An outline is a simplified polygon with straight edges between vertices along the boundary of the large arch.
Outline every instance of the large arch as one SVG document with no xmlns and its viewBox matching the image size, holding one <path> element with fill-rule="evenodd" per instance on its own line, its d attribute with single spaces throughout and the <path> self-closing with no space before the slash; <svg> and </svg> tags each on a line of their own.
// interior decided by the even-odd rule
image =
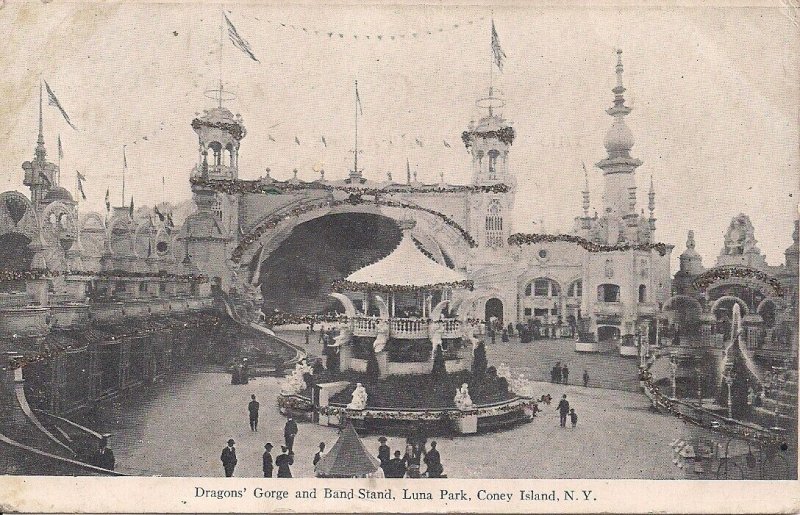
<svg viewBox="0 0 800 515">
<path fill-rule="evenodd" d="M 7 191 L 0 194 L 0 235 L 8 233 L 18 233 L 24 235 L 32 241 L 35 241 L 39 233 L 39 222 L 36 212 L 28 198 L 24 195 L 16 191 Z"/>
<path fill-rule="evenodd" d="M 670 328 L 674 328 L 682 335 L 695 335 L 699 333 L 700 329 L 701 316 L 703 312 L 702 305 L 696 298 L 688 295 L 676 295 L 669 298 L 663 305 L 662 312 L 666 315 Z"/>
</svg>

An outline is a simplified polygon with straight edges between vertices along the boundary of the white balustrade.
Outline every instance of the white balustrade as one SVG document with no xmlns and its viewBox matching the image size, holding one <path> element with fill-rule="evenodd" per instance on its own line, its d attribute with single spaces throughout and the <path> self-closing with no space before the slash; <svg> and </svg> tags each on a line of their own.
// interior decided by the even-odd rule
<svg viewBox="0 0 800 515">
<path fill-rule="evenodd" d="M 421 339 L 428 338 L 428 320 L 417 318 L 395 318 L 390 320 L 390 333 L 391 337 L 401 339 Z"/>
<path fill-rule="evenodd" d="M 353 317 L 353 336 L 377 336 L 377 317 Z"/>
</svg>

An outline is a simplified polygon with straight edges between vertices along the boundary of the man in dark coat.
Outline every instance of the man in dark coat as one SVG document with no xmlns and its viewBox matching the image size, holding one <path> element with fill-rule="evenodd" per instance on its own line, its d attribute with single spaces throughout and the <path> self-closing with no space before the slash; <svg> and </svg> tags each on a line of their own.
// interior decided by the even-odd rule
<svg viewBox="0 0 800 515">
<path fill-rule="evenodd" d="M 235 467 L 237 463 L 236 451 L 234 447 L 235 443 L 233 439 L 229 439 L 227 443 L 227 447 L 223 448 L 221 455 L 221 459 L 225 472 L 225 477 L 232 477 Z"/>
<path fill-rule="evenodd" d="M 431 441 L 431 449 L 426 454 L 424 460 L 427 467 L 427 477 L 432 478 L 437 478 L 441 477 L 443 470 L 440 455 L 436 447 L 436 441 Z"/>
<path fill-rule="evenodd" d="M 390 449 L 388 445 L 386 445 L 387 439 L 385 436 L 382 436 L 378 439 L 380 443 L 378 451 L 378 458 L 384 471 L 385 476 L 387 471 L 386 472 L 387 465 L 391 457 L 390 453 Z"/>
<path fill-rule="evenodd" d="M 583 374 L 583 383 L 584 387 L 588 387 L 589 381 L 589 375 L 587 370 L 585 370 Z"/>
<path fill-rule="evenodd" d="M 273 459 L 271 453 L 273 446 L 270 442 L 265 445 L 265 451 L 262 457 L 262 465 L 264 477 L 272 478 L 273 468 Z"/>
<path fill-rule="evenodd" d="M 288 448 L 285 446 L 281 446 L 282 452 L 276 459 L 275 462 L 278 468 L 277 478 L 292 478 L 290 467 L 293 463 L 294 454 L 290 451 L 287 453 Z"/>
<path fill-rule="evenodd" d="M 568 384 L 569 369 L 568 368 L 566 364 L 564 364 L 561 369 L 561 375 L 563 384 Z"/>
<path fill-rule="evenodd" d="M 298 426 L 294 421 L 290 412 L 287 421 L 284 428 L 284 434 L 286 447 L 289 451 L 293 451 L 293 445 L 295 437 L 298 432 Z"/>
<path fill-rule="evenodd" d="M 99 443 L 98 451 L 95 458 L 96 466 L 109 470 L 114 470 L 115 464 L 115 458 L 112 450 L 107 447 L 107 438 L 103 437 Z"/>
<path fill-rule="evenodd" d="M 390 478 L 404 478 L 406 471 L 406 466 L 401 456 L 401 451 L 396 450 L 394 454 L 394 458 L 389 461 L 385 469 L 385 477 Z"/>
<path fill-rule="evenodd" d="M 566 398 L 566 394 L 564 394 L 561 399 L 557 408 L 560 414 L 560 427 L 566 427 L 566 421 L 570 408 L 569 403 Z"/>
<path fill-rule="evenodd" d="M 256 397 L 253 393 L 251 396 L 251 400 L 248 405 L 250 427 L 252 431 L 257 431 L 258 420 L 259 416 L 259 410 L 260 404 L 256 401 Z"/>
<path fill-rule="evenodd" d="M 325 444 L 324 442 L 320 442 L 319 446 L 319 450 L 315 455 L 313 459 L 313 464 L 315 467 L 324 455 Z"/>
</svg>

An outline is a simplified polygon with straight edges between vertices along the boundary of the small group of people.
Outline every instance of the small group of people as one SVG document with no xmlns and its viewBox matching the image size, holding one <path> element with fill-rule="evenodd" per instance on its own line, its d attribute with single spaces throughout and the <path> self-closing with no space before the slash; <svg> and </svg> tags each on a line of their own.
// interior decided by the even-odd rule
<svg viewBox="0 0 800 515">
<path fill-rule="evenodd" d="M 436 441 L 430 442 L 430 449 L 426 451 L 424 443 L 413 443 L 408 439 L 405 454 L 401 457 L 401 450 L 394 450 L 394 458 L 390 458 L 392 449 L 386 444 L 387 438 L 382 435 L 379 439 L 378 457 L 385 478 L 401 478 L 405 477 L 414 478 L 426 477 L 431 478 L 442 478 L 444 470 L 442 464 Z M 420 473 L 420 466 L 423 462 L 426 466 L 425 473 Z"/>
<path fill-rule="evenodd" d="M 297 424 L 289 413 L 284 429 L 284 435 L 285 445 L 280 446 L 282 453 L 273 460 L 272 454 L 273 444 L 269 442 L 265 444 L 265 451 L 262 456 L 262 466 L 264 477 L 272 477 L 274 466 L 278 468 L 277 477 L 292 477 L 290 466 L 293 464 L 294 458 L 293 447 L 295 438 L 298 432 Z M 232 477 L 238 460 L 236 454 L 235 443 L 234 439 L 229 439 L 220 457 L 222 462 L 226 477 Z M 260 405 L 253 393 L 247 407 L 250 431 L 258 432 L 258 425 Z"/>
<path fill-rule="evenodd" d="M 567 396 L 568 395 L 564 394 L 558 405 L 556 409 L 560 415 L 560 427 L 565 428 L 566 424 L 567 417 L 569 417 L 571 424 L 572 428 L 575 428 L 577 424 L 578 418 L 577 414 L 574 408 L 571 408 L 569 403 L 567 400 Z"/>
<path fill-rule="evenodd" d="M 247 358 L 242 358 L 239 362 L 234 364 L 230 369 L 231 373 L 231 384 L 236 385 L 249 383 L 249 377 L 250 373 L 249 368 L 249 364 Z"/>
<path fill-rule="evenodd" d="M 568 384 L 569 373 L 569 369 L 567 365 L 560 362 L 556 362 L 556 364 L 552 367 L 551 372 L 551 382 L 558 384 Z"/>
<path fill-rule="evenodd" d="M 274 466 L 272 454 L 273 444 L 269 441 L 265 446 L 265 451 L 262 456 L 262 466 L 264 477 L 272 477 L 273 471 L 276 465 L 278 469 L 277 478 L 292 478 L 290 467 L 293 463 L 294 453 L 285 446 L 281 446 L 282 453 L 274 459 Z M 221 459 L 226 477 L 233 477 L 234 471 L 238 462 L 234 439 L 228 439 L 226 448 L 223 448 L 220 459 Z"/>
</svg>

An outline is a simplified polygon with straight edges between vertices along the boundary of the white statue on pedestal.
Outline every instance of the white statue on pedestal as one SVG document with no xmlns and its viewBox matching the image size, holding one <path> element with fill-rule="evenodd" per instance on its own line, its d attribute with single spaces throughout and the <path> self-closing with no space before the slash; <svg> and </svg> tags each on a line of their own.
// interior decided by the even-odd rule
<svg viewBox="0 0 800 515">
<path fill-rule="evenodd" d="M 373 347 L 375 354 L 383 351 L 388 341 L 390 334 L 390 327 L 386 320 L 381 319 L 376 320 L 376 329 L 377 335 L 376 339 L 373 343 Z"/>
<path fill-rule="evenodd" d="M 510 368 L 507 364 L 501 363 L 497 368 L 497 376 L 506 379 L 510 385 L 512 374 Z"/>
<path fill-rule="evenodd" d="M 472 400 L 469 394 L 468 386 L 465 382 L 461 387 L 462 388 L 456 390 L 456 393 L 454 399 L 457 409 L 464 410 L 472 408 L 473 404 Z"/>
<path fill-rule="evenodd" d="M 430 333 L 430 338 L 432 345 L 432 351 L 435 355 L 435 353 L 437 346 L 442 345 L 444 332 L 444 325 L 441 321 L 432 322 L 432 327 Z"/>
<path fill-rule="evenodd" d="M 313 368 L 304 360 L 302 360 L 296 364 L 294 370 L 285 379 L 281 387 L 281 393 L 285 395 L 294 395 L 303 392 L 307 387 L 303 376 L 307 373 L 309 374 L 313 374 Z"/>
<path fill-rule="evenodd" d="M 362 410 L 366 408 L 367 400 L 367 394 L 366 390 L 363 385 L 359 382 L 357 384 L 352 396 L 351 402 L 346 406 L 347 409 L 356 410 Z"/>
<path fill-rule="evenodd" d="M 527 397 L 533 397 L 533 386 L 532 382 L 526 379 L 523 374 L 519 374 L 518 378 L 512 380 L 509 385 L 511 390 L 516 394 L 520 396 Z"/>
</svg>

